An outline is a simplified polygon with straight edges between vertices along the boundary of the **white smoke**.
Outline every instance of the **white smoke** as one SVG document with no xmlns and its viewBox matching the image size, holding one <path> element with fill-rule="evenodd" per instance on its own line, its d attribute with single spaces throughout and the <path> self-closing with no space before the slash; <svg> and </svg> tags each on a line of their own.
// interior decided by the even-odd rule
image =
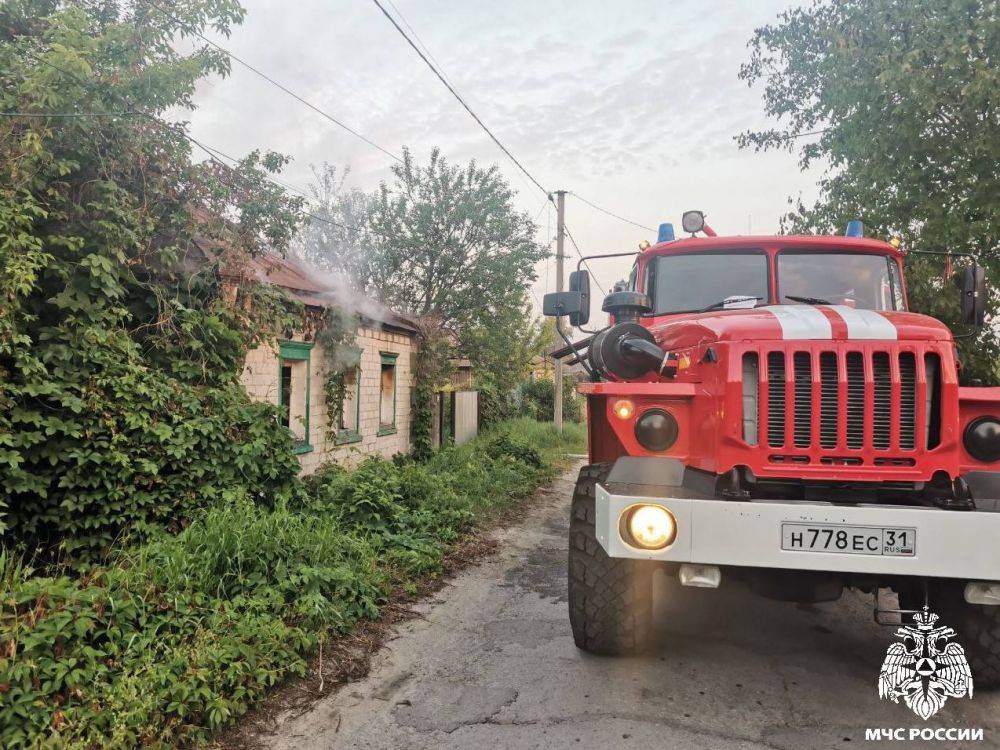
<svg viewBox="0 0 1000 750">
<path fill-rule="evenodd" d="M 317 269 L 306 261 L 300 260 L 312 279 L 319 285 L 325 287 L 328 291 L 314 294 L 320 299 L 341 310 L 345 316 L 365 318 L 369 322 L 379 326 L 390 319 L 392 314 L 388 307 L 364 292 L 358 291 L 347 275 L 339 271 Z"/>
</svg>

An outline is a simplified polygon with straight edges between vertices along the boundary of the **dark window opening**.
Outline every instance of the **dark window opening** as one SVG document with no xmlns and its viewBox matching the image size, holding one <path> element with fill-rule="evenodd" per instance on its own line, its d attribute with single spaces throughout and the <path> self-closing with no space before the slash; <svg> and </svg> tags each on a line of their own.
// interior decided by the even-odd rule
<svg viewBox="0 0 1000 750">
<path fill-rule="evenodd" d="M 292 377 L 292 368 L 288 365 L 282 365 L 281 370 L 281 381 L 280 386 L 281 400 L 280 407 L 281 405 L 283 423 L 286 428 L 291 428 Z"/>
<path fill-rule="evenodd" d="M 396 430 L 396 409 L 397 373 L 396 364 L 397 354 L 390 352 L 381 352 L 380 384 L 379 421 L 379 433 L 384 434 L 390 434 Z"/>
<path fill-rule="evenodd" d="M 359 385 L 360 381 L 359 374 L 359 369 L 356 367 L 344 373 L 344 397 L 339 420 L 338 429 L 348 431 L 358 431 L 359 413 Z"/>
</svg>

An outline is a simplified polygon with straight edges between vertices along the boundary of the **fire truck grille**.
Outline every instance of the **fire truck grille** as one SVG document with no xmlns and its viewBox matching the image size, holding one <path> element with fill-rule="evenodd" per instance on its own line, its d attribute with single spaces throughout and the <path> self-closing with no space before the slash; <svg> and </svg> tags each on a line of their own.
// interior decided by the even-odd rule
<svg viewBox="0 0 1000 750">
<path fill-rule="evenodd" d="M 752 352 L 744 355 L 743 396 L 745 413 L 743 434 L 748 443 L 822 454 L 810 456 L 778 454 L 772 460 L 800 463 L 816 460 L 825 464 L 859 461 L 840 452 L 869 449 L 891 455 L 920 448 L 933 449 L 938 443 L 940 405 L 935 402 L 941 397 L 938 385 L 939 360 L 935 353 L 919 358 L 911 352 L 877 351 L 768 351 L 765 357 Z M 883 466 L 885 459 L 876 459 Z"/>
<path fill-rule="evenodd" d="M 875 449 L 886 450 L 890 447 L 891 429 L 891 393 L 892 389 L 889 360 L 888 355 L 884 352 L 878 352 L 872 357 L 874 387 L 873 430 L 873 441 Z"/>
<path fill-rule="evenodd" d="M 771 352 L 768 357 L 768 445 L 773 446 L 782 446 L 784 442 L 786 413 L 785 382 L 785 357 L 783 352 Z"/>
<path fill-rule="evenodd" d="M 810 352 L 795 352 L 793 357 L 795 382 L 794 389 L 794 445 L 798 448 L 805 448 L 810 446 L 811 442 L 812 420 L 812 384 Z"/>
<path fill-rule="evenodd" d="M 846 359 L 847 385 L 846 442 L 848 448 L 857 449 L 862 448 L 864 439 L 864 409 L 865 395 L 864 372 L 862 355 L 858 352 L 849 352 Z"/>
<path fill-rule="evenodd" d="M 820 446 L 826 450 L 836 448 L 838 441 L 838 430 L 839 396 L 837 355 L 832 352 L 821 352 L 820 357 L 820 379 L 821 383 L 820 396 Z"/>
<path fill-rule="evenodd" d="M 899 355 L 900 399 L 900 449 L 911 450 L 915 449 L 917 387 L 916 380 L 916 363 L 913 353 L 905 352 Z"/>
</svg>

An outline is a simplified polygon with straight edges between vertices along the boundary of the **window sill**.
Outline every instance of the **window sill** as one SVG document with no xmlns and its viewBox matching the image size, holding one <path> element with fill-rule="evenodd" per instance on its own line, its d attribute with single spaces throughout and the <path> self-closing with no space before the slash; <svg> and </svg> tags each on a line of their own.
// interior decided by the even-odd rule
<svg viewBox="0 0 1000 750">
<path fill-rule="evenodd" d="M 395 425 L 383 425 L 378 429 L 377 434 L 378 437 L 392 435 L 397 433 L 397 429 Z"/>
<path fill-rule="evenodd" d="M 360 442 L 362 438 L 361 434 L 357 431 L 351 430 L 341 430 L 335 435 L 334 444 L 338 446 Z"/>
<path fill-rule="evenodd" d="M 313 447 L 311 444 L 304 442 L 298 442 L 293 447 L 293 454 L 298 455 L 309 453 L 313 451 Z"/>
</svg>

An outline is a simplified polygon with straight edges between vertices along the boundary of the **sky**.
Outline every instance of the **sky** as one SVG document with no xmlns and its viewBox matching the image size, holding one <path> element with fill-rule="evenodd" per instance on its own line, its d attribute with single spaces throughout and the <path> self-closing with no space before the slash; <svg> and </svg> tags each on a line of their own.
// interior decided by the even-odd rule
<svg viewBox="0 0 1000 750">
<path fill-rule="evenodd" d="M 702 209 L 718 234 L 774 233 L 790 196 L 812 200 L 819 171 L 800 172 L 794 153 L 740 151 L 733 138 L 743 130 L 767 126 L 759 88 L 751 89 L 736 77 L 755 27 L 774 21 L 790 0 L 624 0 L 617 2 L 593 0 L 382 0 L 387 9 L 414 32 L 451 83 L 503 143 L 547 190 L 564 189 L 650 228 L 671 220 L 678 228 L 683 210 Z M 555 218 L 542 193 L 519 172 L 441 84 L 371 0 L 242 0 L 247 18 L 229 37 L 212 37 L 230 50 L 392 153 L 407 145 L 422 163 L 435 145 L 453 163 L 497 164 L 518 193 L 516 207 L 538 218 L 540 242 L 548 243 L 555 236 Z M 197 110 L 186 115 L 194 138 L 235 157 L 256 148 L 277 150 L 294 158 L 281 180 L 304 188 L 312 180 L 310 166 L 327 162 L 350 170 L 348 186 L 369 190 L 392 178 L 390 157 L 344 131 L 236 63 L 229 77 L 202 80 L 196 95 Z M 572 195 L 567 198 L 567 225 L 585 254 L 629 251 L 656 234 L 602 214 Z M 628 258 L 592 262 L 596 283 L 606 289 L 629 272 Z M 554 260 L 539 263 L 532 299 L 555 289 Z"/>
</svg>

